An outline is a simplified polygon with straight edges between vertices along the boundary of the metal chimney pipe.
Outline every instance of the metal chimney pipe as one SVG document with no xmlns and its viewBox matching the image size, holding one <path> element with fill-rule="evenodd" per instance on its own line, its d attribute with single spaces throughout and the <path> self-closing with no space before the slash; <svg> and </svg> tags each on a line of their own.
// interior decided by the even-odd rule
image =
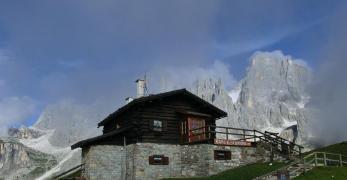
<svg viewBox="0 0 347 180">
<path fill-rule="evenodd" d="M 142 79 L 138 79 L 136 80 L 137 86 L 137 98 L 139 98 L 145 96 L 146 85 L 146 81 Z"/>
</svg>

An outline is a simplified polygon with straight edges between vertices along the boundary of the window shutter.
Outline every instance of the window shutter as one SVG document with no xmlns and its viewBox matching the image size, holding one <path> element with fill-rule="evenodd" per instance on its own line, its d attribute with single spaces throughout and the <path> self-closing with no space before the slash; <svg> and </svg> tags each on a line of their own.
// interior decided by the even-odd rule
<svg viewBox="0 0 347 180">
<path fill-rule="evenodd" d="M 219 152 L 215 151 L 214 152 L 214 160 L 218 160 L 218 158 L 217 153 Z"/>
<path fill-rule="evenodd" d="M 162 120 L 162 126 L 163 124 L 162 130 L 165 131 L 167 130 L 167 121 L 166 120 Z"/>
<path fill-rule="evenodd" d="M 163 163 L 161 164 L 166 165 L 170 164 L 169 163 L 169 158 L 167 157 L 163 157 Z"/>
<path fill-rule="evenodd" d="M 149 129 L 152 130 L 153 130 L 153 126 L 154 120 L 149 120 Z"/>
<path fill-rule="evenodd" d="M 152 165 L 154 164 L 154 160 L 153 156 L 149 156 L 149 164 Z"/>
<path fill-rule="evenodd" d="M 225 152 L 226 154 L 225 158 L 226 156 L 226 160 L 231 160 L 231 151 L 227 151 Z"/>
</svg>

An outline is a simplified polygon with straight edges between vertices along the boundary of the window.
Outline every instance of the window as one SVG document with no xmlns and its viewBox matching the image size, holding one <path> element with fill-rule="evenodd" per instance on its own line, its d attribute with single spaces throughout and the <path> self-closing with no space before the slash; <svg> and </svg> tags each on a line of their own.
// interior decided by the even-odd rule
<svg viewBox="0 0 347 180">
<path fill-rule="evenodd" d="M 221 150 L 215 150 L 214 153 L 214 159 L 217 160 L 231 160 L 231 151 Z"/>
<path fill-rule="evenodd" d="M 154 120 L 153 123 L 153 130 L 156 131 L 162 131 L 163 129 L 163 122 L 160 120 Z"/>
<path fill-rule="evenodd" d="M 169 158 L 164 156 L 165 155 L 152 155 L 154 156 L 149 156 L 149 164 L 152 165 L 168 165 L 169 163 Z"/>
<path fill-rule="evenodd" d="M 166 130 L 166 121 L 162 120 L 151 120 L 150 123 L 150 128 L 152 131 L 161 132 Z"/>
</svg>

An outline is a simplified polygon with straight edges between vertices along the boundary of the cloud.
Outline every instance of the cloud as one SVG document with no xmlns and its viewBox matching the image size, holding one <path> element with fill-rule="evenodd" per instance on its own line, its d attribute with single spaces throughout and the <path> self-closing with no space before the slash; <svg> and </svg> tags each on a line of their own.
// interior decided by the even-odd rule
<svg viewBox="0 0 347 180">
<path fill-rule="evenodd" d="M 165 67 L 157 67 L 151 70 L 148 75 L 149 85 L 149 90 L 154 90 L 165 91 L 182 88 L 187 88 L 187 89 L 191 88 L 196 81 L 200 79 L 221 79 L 225 85 L 227 89 L 232 88 L 237 82 L 231 72 L 229 66 L 219 60 L 215 60 L 212 64 L 209 64 L 205 67 L 200 66 L 196 67 L 187 66 Z"/>
<path fill-rule="evenodd" d="M 313 113 L 313 119 L 308 124 L 309 133 L 315 138 L 311 140 L 316 144 L 325 145 L 347 140 L 347 133 L 346 129 L 347 121 L 347 112 L 345 108 L 347 100 L 347 83 L 346 79 L 347 75 L 346 71 L 347 63 L 346 59 L 347 55 L 347 49 L 345 45 L 347 41 L 347 22 L 344 20 L 347 16 L 347 3 L 343 3 L 332 18 L 330 26 L 330 33 L 325 44 L 325 45 L 319 53 L 320 61 L 321 62 L 320 67 L 316 72 L 314 79 L 314 82 L 310 88 L 312 99 L 311 106 L 315 109 Z"/>
<path fill-rule="evenodd" d="M 328 18 L 324 17 L 319 19 L 303 25 L 298 25 L 291 27 L 283 27 L 276 31 L 272 32 L 270 31 L 254 37 L 254 39 L 245 39 L 238 41 L 232 41 L 227 43 L 219 42 L 215 42 L 215 47 L 218 52 L 218 54 L 222 55 L 224 57 L 231 57 L 236 56 L 243 53 L 255 51 L 266 47 L 274 44 L 288 37 L 314 27 L 324 22 L 324 21 Z"/>
<path fill-rule="evenodd" d="M 232 87 L 235 81 L 226 62 L 216 61 L 214 42 L 227 45 L 233 42 L 232 46 L 225 48 L 225 52 L 240 51 L 257 48 L 269 40 L 260 37 L 270 37 L 275 40 L 282 37 L 289 27 L 303 27 L 304 24 L 322 16 L 316 12 L 312 13 L 314 17 L 309 17 L 304 13 L 298 13 L 296 8 L 307 11 L 307 7 L 311 7 L 312 3 L 303 4 L 273 1 L 271 3 L 255 2 L 250 3 L 243 1 L 236 2 L 224 1 L 191 1 L 186 0 L 168 1 L 111 1 L 75 0 L 22 2 L 14 1 L 0 1 L 0 28 L 1 46 L 9 50 L 10 54 L 5 54 L 0 62 L 0 78 L 6 83 L 5 88 L 0 90 L 0 98 L 11 97 L 23 97 L 27 96 L 46 105 L 53 104 L 63 99 L 70 98 L 75 100 L 77 104 L 92 104 L 97 101 L 101 101 L 106 107 L 116 107 L 124 104 L 124 97 L 136 95 L 134 80 L 142 76 L 147 72 L 152 92 L 167 89 L 190 86 L 191 82 L 200 77 L 204 78 L 208 76 L 222 78 L 226 83 L 226 87 Z M 326 8 L 329 13 L 332 8 Z M 10 60 L 3 61 L 10 56 Z M 267 35 L 273 34 L 275 38 Z M 315 10 L 320 8 L 311 8 Z"/>
<path fill-rule="evenodd" d="M 107 1 L 97 2 L 92 0 L 80 1 L 57 1 L 22 4 L 28 8 L 23 9 L 14 2 L 5 3 L 1 1 L 0 10 L 0 18 L 1 26 L 6 34 L 6 48 L 11 49 L 15 57 L 12 63 L 7 65 L 5 70 L 0 72 L 1 79 L 6 80 L 8 88 L 16 95 L 28 95 L 34 99 L 38 99 L 46 103 L 53 103 L 64 98 L 72 98 L 85 103 L 109 96 L 109 102 L 117 102 L 132 94 L 134 80 L 156 66 L 168 67 L 173 66 L 187 66 L 198 67 L 204 64 L 211 62 L 209 45 L 212 40 L 211 25 L 218 9 L 219 3 L 208 1 L 200 2 L 198 6 L 194 1 L 153 1 L 153 3 L 128 1 L 123 2 L 117 1 Z"/>
<path fill-rule="evenodd" d="M 270 52 L 260 51 L 256 51 L 249 59 L 249 60 L 258 59 L 272 59 L 280 61 L 289 60 L 297 65 L 302 66 L 310 70 L 311 70 L 311 68 L 306 61 L 302 59 L 298 59 L 293 57 L 289 55 L 285 55 L 281 50 L 275 50 Z M 257 57 L 259 58 L 254 58 Z"/>
<path fill-rule="evenodd" d="M 10 52 L 8 50 L 0 49 L 0 66 L 5 63 L 9 61 L 10 61 Z"/>
<path fill-rule="evenodd" d="M 8 97 L 1 99 L 0 100 L 0 135 L 4 135 L 5 134 L 8 127 L 21 125 L 24 121 L 25 119 L 31 117 L 36 111 L 36 102 L 30 98 L 28 97 L 17 97 L 13 96 L 15 97 Z"/>
</svg>

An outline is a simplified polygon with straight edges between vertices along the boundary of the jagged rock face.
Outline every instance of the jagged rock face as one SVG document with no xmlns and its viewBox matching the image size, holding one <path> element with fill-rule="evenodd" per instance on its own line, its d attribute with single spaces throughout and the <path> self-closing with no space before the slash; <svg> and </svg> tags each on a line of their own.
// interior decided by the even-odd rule
<svg viewBox="0 0 347 180">
<path fill-rule="evenodd" d="M 294 126 L 291 126 L 285 129 L 280 133 L 280 137 L 281 137 L 290 141 L 291 141 L 295 142 L 298 136 L 298 134 L 297 125 L 292 125 Z"/>
<path fill-rule="evenodd" d="M 43 173 L 57 164 L 57 162 L 54 156 L 43 153 L 29 148 L 25 146 L 13 138 L 0 138 L 0 178 L 9 179 L 33 179 L 37 177 Z"/>
<path fill-rule="evenodd" d="M 54 105 L 48 106 L 44 111 L 39 118 L 38 122 L 33 126 L 36 128 L 46 130 L 55 130 L 54 134 L 49 140 L 53 146 L 66 147 L 86 138 L 100 134 L 100 130 L 95 127 L 98 121 L 102 120 L 102 117 L 105 117 L 104 113 L 98 112 L 99 108 L 96 108 L 92 106 L 85 106 L 77 105 L 69 101 L 65 101 Z"/>
<path fill-rule="evenodd" d="M 28 128 L 24 127 L 22 127 L 18 129 L 16 128 L 10 128 L 8 131 L 8 136 L 11 137 L 17 138 L 20 139 L 32 139 L 40 137 L 42 134 L 42 132 Z"/>
<path fill-rule="evenodd" d="M 206 80 L 200 80 L 196 82 L 195 88 L 191 89 L 191 91 L 199 96 L 203 99 L 215 105 L 216 105 L 223 110 L 229 114 L 227 115 L 233 114 L 235 111 L 235 107 L 233 103 L 231 98 L 225 90 L 221 80 L 218 80 L 208 79 Z M 224 118 L 217 121 L 218 126 L 219 125 L 229 126 L 233 126 L 232 121 L 231 122 L 229 118 Z"/>
<path fill-rule="evenodd" d="M 242 80 L 240 97 L 237 104 L 240 110 L 238 115 L 239 121 L 243 121 L 243 124 L 248 127 L 262 129 L 270 128 L 274 130 L 288 126 L 288 124 L 297 124 L 297 122 L 304 119 L 301 115 L 301 110 L 308 98 L 308 96 L 305 92 L 305 88 L 310 78 L 309 70 L 304 66 L 295 63 L 293 59 L 278 52 L 274 52 L 272 53 L 256 53 L 252 58 L 252 63 L 248 70 L 246 78 Z"/>
<path fill-rule="evenodd" d="M 309 99 L 308 95 L 305 91 L 306 86 L 310 80 L 310 71 L 304 66 L 298 63 L 289 56 L 285 56 L 280 52 L 275 51 L 271 53 L 263 53 L 259 52 L 254 54 L 251 59 L 251 64 L 248 69 L 246 77 L 240 81 L 239 85 L 229 93 L 225 90 L 221 82 L 213 80 L 200 80 L 192 91 L 204 99 L 212 103 L 218 107 L 224 110 L 228 113 L 228 117 L 218 121 L 216 125 L 246 128 L 250 129 L 267 130 L 279 133 L 284 129 L 290 126 L 298 124 L 298 133 L 302 132 L 301 125 L 304 125 L 308 118 L 304 107 Z"/>
</svg>

